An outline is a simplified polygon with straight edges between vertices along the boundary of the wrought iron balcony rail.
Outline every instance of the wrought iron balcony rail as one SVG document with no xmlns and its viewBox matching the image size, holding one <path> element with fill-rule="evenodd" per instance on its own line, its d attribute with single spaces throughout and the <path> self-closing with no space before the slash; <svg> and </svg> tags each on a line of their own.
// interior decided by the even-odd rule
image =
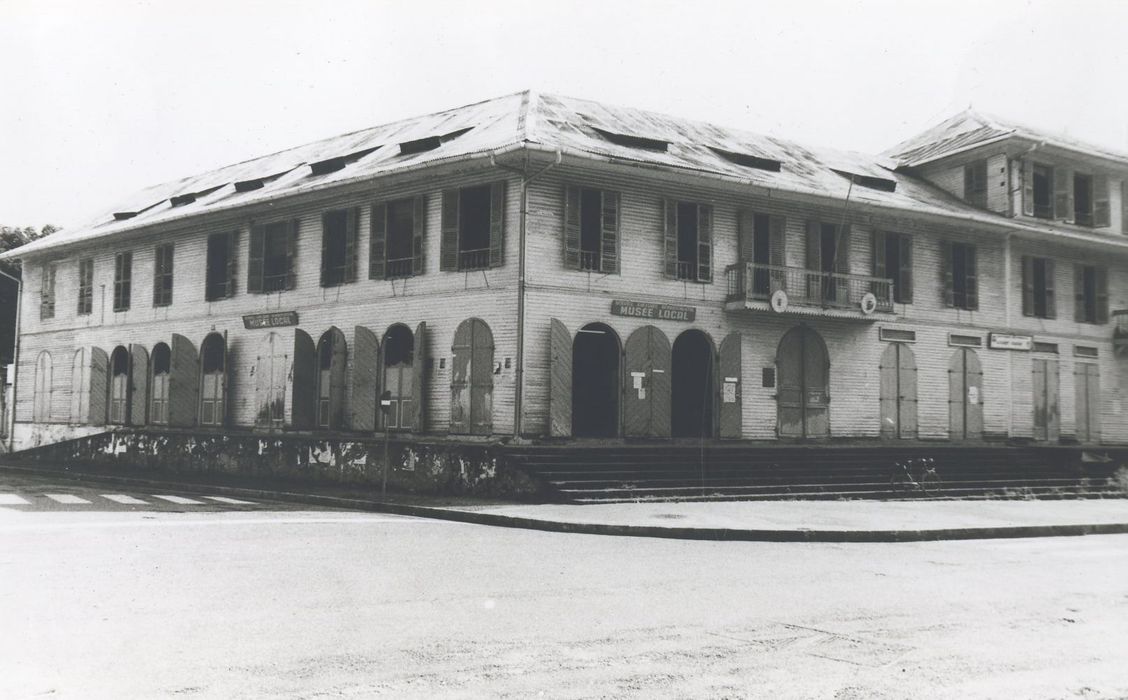
<svg viewBox="0 0 1128 700">
<path fill-rule="evenodd" d="M 489 268 L 490 258 L 490 252 L 488 248 L 483 249 L 467 250 L 459 252 L 459 269 L 465 271 L 479 270 Z"/>
<path fill-rule="evenodd" d="M 414 258 L 408 257 L 404 258 L 390 259 L 386 260 L 386 277 L 389 279 L 409 277 L 413 276 L 413 270 Z"/>
<path fill-rule="evenodd" d="M 829 273 L 798 268 L 751 263 L 739 263 L 726 268 L 727 301 L 768 301 L 777 290 L 784 290 L 788 297 L 789 304 L 827 308 L 858 309 L 864 295 L 871 292 L 877 301 L 875 311 L 893 312 L 893 284 L 891 279 L 871 277 L 862 275 Z"/>
</svg>

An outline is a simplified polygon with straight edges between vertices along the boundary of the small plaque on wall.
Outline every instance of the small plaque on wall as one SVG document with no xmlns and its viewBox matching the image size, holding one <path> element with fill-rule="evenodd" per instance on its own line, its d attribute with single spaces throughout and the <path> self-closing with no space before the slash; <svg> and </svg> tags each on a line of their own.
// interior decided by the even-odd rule
<svg viewBox="0 0 1128 700">
<path fill-rule="evenodd" d="M 762 369 L 762 386 L 765 388 L 774 388 L 776 383 L 775 374 L 775 368 L 766 367 Z"/>
</svg>

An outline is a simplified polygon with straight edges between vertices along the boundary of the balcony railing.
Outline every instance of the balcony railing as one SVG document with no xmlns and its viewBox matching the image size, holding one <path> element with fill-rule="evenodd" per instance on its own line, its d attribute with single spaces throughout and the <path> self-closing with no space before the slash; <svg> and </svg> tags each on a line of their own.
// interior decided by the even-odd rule
<svg viewBox="0 0 1128 700">
<path fill-rule="evenodd" d="M 584 251 L 580 251 L 580 270 L 585 271 L 600 271 L 600 257 L 598 252 Z"/>
<path fill-rule="evenodd" d="M 485 249 L 465 250 L 459 252 L 459 269 L 464 271 L 471 270 L 480 270 L 489 268 L 490 258 L 490 252 L 488 248 Z"/>
<path fill-rule="evenodd" d="M 386 260 L 386 278 L 391 279 L 410 277 L 413 275 L 413 266 L 414 260 L 411 256 L 406 258 L 390 259 Z"/>
<path fill-rule="evenodd" d="M 872 293 L 876 299 L 876 311 L 893 312 L 893 284 L 891 279 L 879 278 L 851 274 L 829 273 L 797 268 L 750 263 L 740 263 L 726 268 L 727 296 L 728 301 L 769 301 L 776 290 L 784 290 L 788 296 L 789 304 L 802 306 L 826 308 L 858 309 L 865 294 Z"/>
</svg>

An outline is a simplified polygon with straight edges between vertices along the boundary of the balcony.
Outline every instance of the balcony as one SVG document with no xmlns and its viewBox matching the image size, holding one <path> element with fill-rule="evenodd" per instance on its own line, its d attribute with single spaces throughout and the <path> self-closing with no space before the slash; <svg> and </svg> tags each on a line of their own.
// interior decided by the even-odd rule
<svg viewBox="0 0 1128 700">
<path fill-rule="evenodd" d="M 817 272 L 805 269 L 752 263 L 740 263 L 726 268 L 727 295 L 726 310 L 749 309 L 767 311 L 772 310 L 771 296 L 780 289 L 787 294 L 787 308 L 779 313 L 873 319 L 875 314 L 890 314 L 894 313 L 892 280 L 859 275 Z M 863 301 L 867 294 L 872 294 L 875 302 L 869 310 L 863 310 Z"/>
</svg>

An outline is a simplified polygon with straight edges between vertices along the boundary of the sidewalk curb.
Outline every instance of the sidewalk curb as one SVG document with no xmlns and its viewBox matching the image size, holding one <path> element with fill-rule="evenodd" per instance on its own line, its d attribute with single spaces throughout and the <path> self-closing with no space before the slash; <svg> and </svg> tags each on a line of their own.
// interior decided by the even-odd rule
<svg viewBox="0 0 1128 700">
<path fill-rule="evenodd" d="M 391 503 L 373 500 L 219 485 L 198 484 L 105 474 L 32 468 L 0 464 L 0 471 L 53 476 L 59 478 L 138 486 L 172 488 L 189 493 L 212 493 L 364 511 L 402 515 L 474 524 L 560 533 L 714 541 L 839 543 L 885 543 L 985 539 L 1057 537 L 1128 533 L 1128 523 L 1107 523 L 926 529 L 922 530 L 837 530 L 701 528 L 566 522 L 454 509 Z"/>
</svg>

